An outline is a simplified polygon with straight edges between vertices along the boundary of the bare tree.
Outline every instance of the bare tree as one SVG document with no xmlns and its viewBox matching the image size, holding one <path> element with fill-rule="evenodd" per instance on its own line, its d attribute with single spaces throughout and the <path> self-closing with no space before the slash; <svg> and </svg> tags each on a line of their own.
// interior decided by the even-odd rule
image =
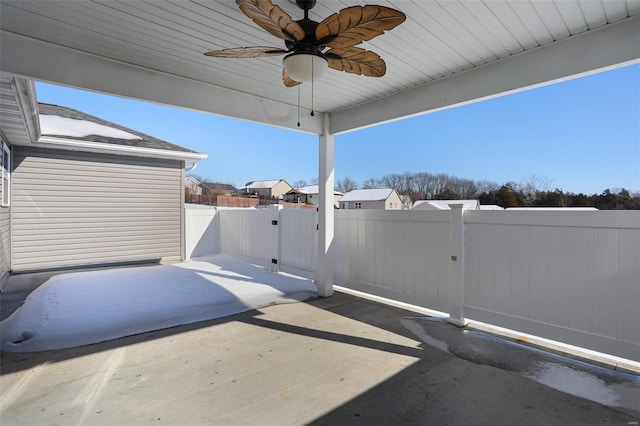
<svg viewBox="0 0 640 426">
<path fill-rule="evenodd" d="M 414 182 L 416 194 L 412 198 L 415 200 L 421 200 L 426 199 L 429 192 L 429 187 L 430 189 L 432 175 L 427 172 L 419 172 L 414 175 Z"/>
<path fill-rule="evenodd" d="M 438 198 L 440 194 L 444 194 L 448 183 L 450 179 L 449 175 L 441 173 L 433 176 L 433 184 L 428 198 L 433 199 Z"/>
<path fill-rule="evenodd" d="M 361 184 L 362 189 L 376 189 L 381 187 L 381 185 L 380 181 L 374 178 L 370 178 L 365 181 Z"/>
<path fill-rule="evenodd" d="M 194 173 L 188 172 L 185 177 L 191 177 L 201 182 L 204 182 L 206 179 L 202 177 L 201 176 Z"/>
<path fill-rule="evenodd" d="M 445 192 L 449 194 L 454 196 L 458 199 L 468 199 L 475 198 L 477 189 L 473 180 L 466 179 L 449 176 L 449 178 L 445 186 Z"/>
<path fill-rule="evenodd" d="M 357 183 L 353 180 L 348 177 L 346 177 L 341 180 L 336 181 L 335 188 L 338 191 L 344 193 L 357 189 L 358 187 Z"/>
<path fill-rule="evenodd" d="M 387 175 L 382 178 L 382 183 L 386 188 L 395 189 L 399 192 L 402 185 L 403 177 L 399 174 L 390 174 L 392 175 Z"/>
<path fill-rule="evenodd" d="M 415 174 L 408 172 L 406 172 L 401 175 L 400 187 L 398 191 L 400 194 L 405 195 L 412 197 L 415 192 Z"/>
<path fill-rule="evenodd" d="M 475 182 L 477 193 L 477 195 L 493 192 L 497 191 L 500 187 L 501 185 L 495 182 L 493 182 L 486 180 L 481 180 Z"/>
<path fill-rule="evenodd" d="M 310 185 L 318 185 L 319 183 L 319 179 L 318 177 L 314 177 L 310 179 Z"/>
<path fill-rule="evenodd" d="M 523 194 L 527 203 L 534 203 L 541 192 L 548 192 L 551 187 L 551 180 L 546 177 L 542 177 L 534 175 L 529 176 L 529 177 L 522 179 L 520 183 L 517 185 L 517 189 Z"/>
<path fill-rule="evenodd" d="M 307 181 L 303 180 L 299 180 L 295 182 L 294 183 L 294 188 L 299 188 L 297 189 L 307 186 Z"/>
</svg>

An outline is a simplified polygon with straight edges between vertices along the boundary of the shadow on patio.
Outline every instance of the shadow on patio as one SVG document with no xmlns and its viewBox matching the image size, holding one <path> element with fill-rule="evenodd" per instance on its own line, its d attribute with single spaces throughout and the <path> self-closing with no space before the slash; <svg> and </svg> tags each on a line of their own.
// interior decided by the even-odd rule
<svg viewBox="0 0 640 426">
<path fill-rule="evenodd" d="M 468 362 L 423 345 L 399 320 L 414 313 L 337 292 L 333 297 L 307 302 L 274 306 L 229 317 L 142 334 L 83 347 L 39 353 L 3 353 L 1 382 L 3 395 L 1 416 L 5 424 L 38 424 L 44 422 L 106 424 L 163 423 L 174 424 L 466 424 L 573 424 L 594 423 L 627 424 L 638 420 L 628 414 L 559 392 L 509 372 Z"/>
</svg>

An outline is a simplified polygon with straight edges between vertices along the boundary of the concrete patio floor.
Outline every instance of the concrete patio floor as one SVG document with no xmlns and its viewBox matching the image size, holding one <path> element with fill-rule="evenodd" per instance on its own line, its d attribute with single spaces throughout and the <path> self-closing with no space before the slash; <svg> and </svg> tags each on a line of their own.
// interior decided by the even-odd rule
<svg viewBox="0 0 640 426">
<path fill-rule="evenodd" d="M 294 304 L 273 306 L 225 318 L 162 330 L 77 348 L 37 353 L 2 353 L 0 376 L 0 421 L 1 425 L 80 424 L 94 425 L 133 424 L 211 425 L 378 424 L 387 425 L 510 425 L 637 424 L 639 419 L 633 415 L 560 392 L 507 371 L 466 361 L 425 345 L 401 324 L 400 320 L 415 313 L 337 292 L 333 297 Z"/>
</svg>

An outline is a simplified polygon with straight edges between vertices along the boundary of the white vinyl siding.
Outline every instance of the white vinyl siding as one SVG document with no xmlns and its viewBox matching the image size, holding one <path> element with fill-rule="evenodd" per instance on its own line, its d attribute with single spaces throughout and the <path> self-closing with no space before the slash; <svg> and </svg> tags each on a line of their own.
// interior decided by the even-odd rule
<svg viewBox="0 0 640 426">
<path fill-rule="evenodd" d="M 10 242 L 10 238 L 11 234 L 10 229 L 10 217 L 11 211 L 9 207 L 0 207 L 0 289 L 2 288 L 9 276 L 11 247 Z"/>
<path fill-rule="evenodd" d="M 10 153 L 9 148 L 6 143 L 2 140 L 0 151 L 0 207 L 5 207 L 9 206 L 10 202 L 10 176 L 11 168 Z"/>
<path fill-rule="evenodd" d="M 11 245 L 10 219 L 11 215 L 10 200 L 10 181 L 9 177 L 11 171 L 9 149 L 3 138 L 0 142 L 0 149 L 1 153 L 0 158 L 0 227 L 0 290 L 6 282 L 9 276 L 10 267 Z"/>
<path fill-rule="evenodd" d="M 13 247 L 11 264 L 14 271 L 20 271 L 140 261 L 178 261 L 181 254 L 182 162 L 84 153 L 70 151 L 40 150 L 14 146 L 13 200 L 12 213 Z"/>
</svg>

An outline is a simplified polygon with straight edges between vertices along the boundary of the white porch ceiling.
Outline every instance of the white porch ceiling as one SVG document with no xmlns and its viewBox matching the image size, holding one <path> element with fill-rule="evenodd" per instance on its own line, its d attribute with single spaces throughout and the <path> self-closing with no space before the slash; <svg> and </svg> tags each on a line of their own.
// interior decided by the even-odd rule
<svg viewBox="0 0 640 426">
<path fill-rule="evenodd" d="M 329 70 L 313 87 L 314 111 L 330 113 L 330 131 L 334 134 L 500 94 L 640 60 L 640 0 L 532 0 L 360 1 L 319 1 L 309 16 L 317 22 L 347 6 L 367 3 L 385 5 L 405 12 L 407 22 L 361 46 L 379 53 L 387 63 L 387 74 L 381 78 L 370 78 Z M 18 1 L 0 0 L 0 70 L 21 76 L 296 129 L 298 88 L 285 88 L 281 82 L 282 58 L 228 59 L 205 57 L 202 53 L 216 49 L 253 45 L 282 46 L 282 41 L 265 32 L 246 17 L 232 0 L 216 1 Z M 311 84 L 301 85 L 301 130 L 318 134 L 322 133 L 322 113 L 310 118 Z M 289 1 L 275 1 L 279 6 L 297 20 L 303 12 Z"/>
</svg>

